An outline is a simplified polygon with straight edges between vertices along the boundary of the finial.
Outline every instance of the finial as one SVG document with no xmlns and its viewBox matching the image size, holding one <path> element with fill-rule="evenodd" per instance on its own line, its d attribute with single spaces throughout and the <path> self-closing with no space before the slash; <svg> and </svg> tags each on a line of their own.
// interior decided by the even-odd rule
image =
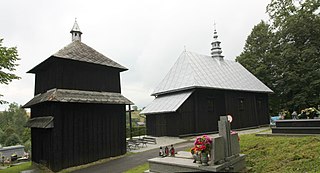
<svg viewBox="0 0 320 173">
<path fill-rule="evenodd" d="M 186 52 L 186 45 L 184 45 L 184 52 Z"/>
<path fill-rule="evenodd" d="M 75 18 L 75 20 L 72 30 L 70 32 L 72 35 L 72 41 L 76 41 L 77 40 L 81 41 L 81 36 L 82 32 L 81 32 L 77 22 L 77 18 Z"/>
<path fill-rule="evenodd" d="M 214 20 L 214 32 L 213 39 L 214 39 L 212 43 L 210 44 L 212 45 L 211 52 L 211 56 L 214 58 L 219 58 L 219 60 L 222 60 L 223 58 L 222 51 L 220 45 L 221 42 L 218 39 L 218 35 L 216 29 L 216 23 Z"/>
<path fill-rule="evenodd" d="M 216 23 L 214 19 L 214 31 L 216 31 Z"/>
</svg>

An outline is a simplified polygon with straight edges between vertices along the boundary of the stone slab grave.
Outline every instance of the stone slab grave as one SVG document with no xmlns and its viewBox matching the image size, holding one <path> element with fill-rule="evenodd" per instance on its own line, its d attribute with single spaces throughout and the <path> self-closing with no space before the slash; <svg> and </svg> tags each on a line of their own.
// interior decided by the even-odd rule
<svg viewBox="0 0 320 173">
<path fill-rule="evenodd" d="M 320 136 L 320 119 L 291 119 L 289 120 L 276 120 L 275 123 L 275 127 L 272 127 L 272 134 L 319 134 Z"/>
<path fill-rule="evenodd" d="M 204 166 L 197 163 L 193 163 L 193 158 L 190 152 L 182 151 L 178 152 L 175 157 L 158 157 L 148 160 L 150 170 L 145 172 L 158 173 L 186 172 L 239 172 L 245 168 L 245 155 L 240 153 L 240 147 L 237 133 L 231 134 L 230 125 L 227 119 L 227 116 L 221 116 L 218 123 L 219 129 L 219 136 L 212 139 L 213 143 L 212 142 L 211 159 L 209 162 L 209 166 Z"/>
</svg>

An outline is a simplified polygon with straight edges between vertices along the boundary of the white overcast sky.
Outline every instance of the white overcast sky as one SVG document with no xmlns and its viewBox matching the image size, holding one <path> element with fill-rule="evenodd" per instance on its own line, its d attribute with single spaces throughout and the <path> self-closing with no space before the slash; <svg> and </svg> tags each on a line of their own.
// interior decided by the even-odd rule
<svg viewBox="0 0 320 173">
<path fill-rule="evenodd" d="M 233 60 L 242 52 L 245 41 L 254 26 L 262 20 L 267 20 L 266 7 L 270 0 L 111 0 L 92 0 L 88 1 L 80 0 L 56 0 L 52 1 L 36 0 L 7 0 L 0 3 L 0 38 L 4 38 L 3 44 L 8 47 L 17 46 L 19 58 L 16 74 L 23 79 L 13 81 L 8 85 L 0 85 L 0 93 L 4 95 L 1 99 L 23 105 L 33 97 L 34 91 L 34 74 L 27 74 L 26 72 L 71 42 L 71 36 L 70 31 L 76 17 L 82 33 L 82 41 L 99 52 L 128 68 L 129 70 L 121 73 L 122 94 L 141 108 L 150 103 L 154 99 L 150 95 L 172 66 L 184 49 L 201 54 L 210 55 L 214 21 L 215 21 L 224 57 Z M 7 109 L 8 105 L 0 105 L 0 110 Z"/>
</svg>

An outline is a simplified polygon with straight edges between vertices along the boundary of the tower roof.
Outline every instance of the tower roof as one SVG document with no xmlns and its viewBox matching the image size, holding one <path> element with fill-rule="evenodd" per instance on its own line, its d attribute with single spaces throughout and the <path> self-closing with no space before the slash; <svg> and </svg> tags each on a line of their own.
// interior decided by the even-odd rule
<svg viewBox="0 0 320 173">
<path fill-rule="evenodd" d="M 209 56 L 203 55 L 198 54 L 186 51 L 183 51 L 178 59 L 170 70 L 165 77 L 155 89 L 152 95 L 157 96 L 163 94 L 186 90 L 196 88 L 220 89 L 229 90 L 247 91 L 258 92 L 270 93 L 274 92 L 270 89 L 252 74 L 247 70 L 239 63 L 234 61 L 222 59 L 213 58 Z"/>
<path fill-rule="evenodd" d="M 221 59 L 223 58 L 222 51 L 221 46 L 220 48 L 220 43 L 221 43 L 218 39 L 218 35 L 215 27 L 214 29 L 214 34 L 213 39 L 214 39 L 212 43 L 211 42 L 212 47 L 211 50 L 211 54 L 212 58 L 217 58 Z"/>
<path fill-rule="evenodd" d="M 79 26 L 76 19 L 75 18 L 75 22 L 70 32 L 70 33 L 74 32 L 78 32 L 82 33 L 80 30 Z"/>
<path fill-rule="evenodd" d="M 72 35 L 72 41 L 81 41 L 81 37 L 82 33 L 80 30 L 79 26 L 76 19 L 75 18 L 75 22 L 71 31 L 70 32 Z"/>
<path fill-rule="evenodd" d="M 39 64 L 27 72 L 30 73 L 35 73 L 35 72 L 49 64 L 55 58 L 62 58 L 72 60 L 79 61 L 101 65 L 116 68 L 121 70 L 119 71 L 125 71 L 128 69 L 107 57 L 90 47 L 78 40 L 74 41 L 57 52 L 49 57 L 49 58 Z"/>
</svg>

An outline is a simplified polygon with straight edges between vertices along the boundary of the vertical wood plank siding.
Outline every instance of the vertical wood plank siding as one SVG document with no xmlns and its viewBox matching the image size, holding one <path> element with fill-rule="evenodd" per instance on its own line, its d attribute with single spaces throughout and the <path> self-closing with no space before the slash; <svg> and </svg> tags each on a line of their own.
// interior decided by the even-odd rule
<svg viewBox="0 0 320 173">
<path fill-rule="evenodd" d="M 187 134 L 192 134 L 218 131 L 217 123 L 221 115 L 231 114 L 233 117 L 233 121 L 231 125 L 233 129 L 250 127 L 267 124 L 269 123 L 268 106 L 268 94 L 260 93 L 235 91 L 207 89 L 197 89 L 180 107 L 176 112 L 170 113 L 160 113 L 147 115 L 147 134 L 154 136 L 177 136 Z M 208 100 L 212 100 L 213 106 L 209 107 Z M 243 104 L 241 108 L 239 106 L 240 99 L 243 100 Z"/>
<path fill-rule="evenodd" d="M 32 157 L 34 162 L 46 164 L 51 170 L 56 171 L 69 167 L 88 163 L 113 156 L 125 154 L 126 150 L 125 141 L 125 105 L 119 105 L 87 104 L 67 103 L 43 103 L 32 107 L 32 118 L 39 116 L 50 115 L 54 116 L 54 129 L 42 129 L 32 128 Z"/>
<path fill-rule="evenodd" d="M 50 68 L 44 69 L 36 73 L 35 86 L 35 94 L 43 93 L 53 88 L 66 89 L 73 89 L 91 91 L 97 91 L 116 92 L 121 93 L 120 82 L 120 75 L 119 70 L 111 67 L 107 67 L 100 65 L 93 64 L 82 62 L 70 60 L 66 60 L 61 58 L 56 58 L 51 64 Z"/>
</svg>

